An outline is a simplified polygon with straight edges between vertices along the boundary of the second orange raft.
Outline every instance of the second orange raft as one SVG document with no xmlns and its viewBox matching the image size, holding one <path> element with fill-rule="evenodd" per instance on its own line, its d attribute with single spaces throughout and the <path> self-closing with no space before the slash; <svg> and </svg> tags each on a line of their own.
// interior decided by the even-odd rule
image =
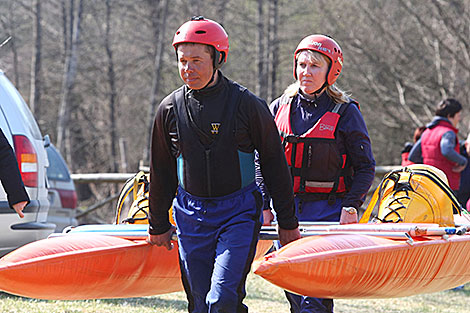
<svg viewBox="0 0 470 313">
<path fill-rule="evenodd" d="M 453 235 L 446 239 L 440 237 L 415 239 L 411 244 L 403 240 L 395 240 L 359 234 L 333 234 L 329 235 L 309 237 L 298 240 L 254 263 L 253 268 L 254 273 L 259 275 L 274 284 L 289 291 L 303 295 L 324 298 L 385 298 L 411 296 L 416 294 L 436 292 L 462 285 L 470 281 L 470 235 Z"/>
</svg>

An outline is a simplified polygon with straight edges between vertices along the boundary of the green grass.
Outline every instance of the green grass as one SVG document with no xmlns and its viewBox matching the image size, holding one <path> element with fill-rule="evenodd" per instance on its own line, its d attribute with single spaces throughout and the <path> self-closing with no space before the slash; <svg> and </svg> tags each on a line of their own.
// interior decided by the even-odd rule
<svg viewBox="0 0 470 313">
<path fill-rule="evenodd" d="M 18 297 L 4 293 L 0 293 L 0 313 L 35 313 L 39 312 L 50 313 L 113 313 L 117 312 L 134 313 L 146 313 L 150 312 L 165 313 L 182 313 L 187 312 L 187 304 L 184 292 L 180 292 L 158 296 L 137 298 L 75 301 L 57 301 L 41 300 Z M 335 313 L 360 313 L 367 312 L 408 313 L 445 312 L 460 313 L 469 312 L 470 290 L 470 285 L 462 290 L 456 291 L 446 291 L 430 294 L 426 294 L 403 298 L 390 299 L 344 300 L 335 300 Z M 247 297 L 244 302 L 248 305 L 250 312 L 259 313 L 288 313 L 289 309 L 281 289 L 265 281 L 254 274 L 249 274 L 247 282 Z"/>
</svg>

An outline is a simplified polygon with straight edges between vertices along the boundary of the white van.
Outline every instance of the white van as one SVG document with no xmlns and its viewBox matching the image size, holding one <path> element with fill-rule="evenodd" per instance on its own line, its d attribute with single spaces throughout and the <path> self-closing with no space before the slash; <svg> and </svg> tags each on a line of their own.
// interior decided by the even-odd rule
<svg viewBox="0 0 470 313">
<path fill-rule="evenodd" d="M 0 127 L 15 152 L 23 181 L 32 202 L 23 210 L 25 216 L 22 220 L 9 206 L 6 193 L 0 183 L 0 256 L 29 242 L 45 238 L 54 231 L 56 225 L 46 222 L 49 208 L 47 184 L 46 169 L 48 162 L 45 146 L 50 145 L 49 136 L 42 137 L 40 130 L 30 110 L 17 90 L 0 69 Z"/>
</svg>

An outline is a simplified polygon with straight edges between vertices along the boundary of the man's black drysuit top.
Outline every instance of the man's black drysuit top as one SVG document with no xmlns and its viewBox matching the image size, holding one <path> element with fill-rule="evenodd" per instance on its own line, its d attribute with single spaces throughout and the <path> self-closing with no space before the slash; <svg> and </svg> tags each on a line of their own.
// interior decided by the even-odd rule
<svg viewBox="0 0 470 313">
<path fill-rule="evenodd" d="M 184 96 L 189 113 L 196 126 L 209 136 L 215 136 L 213 123 L 230 120 L 224 114 L 226 105 L 230 105 L 233 94 L 241 96 L 237 112 L 234 115 L 236 128 L 235 135 L 239 151 L 249 153 L 257 150 L 260 158 L 261 170 L 272 199 L 280 227 L 288 230 L 298 228 L 298 222 L 295 216 L 293 201 L 293 190 L 291 177 L 280 141 L 280 137 L 272 116 L 265 102 L 244 88 L 226 78 L 219 72 L 219 80 L 214 86 L 200 90 L 189 90 L 184 87 Z M 169 211 L 178 186 L 177 159 L 180 155 L 178 132 L 174 106 L 175 99 L 174 92 L 161 101 L 157 111 L 152 132 L 150 174 L 150 228 L 149 233 L 155 235 L 162 234 L 170 229 L 169 218 Z M 202 171 L 195 177 L 184 176 L 184 186 L 189 186 L 206 180 Z M 225 181 L 214 182 L 212 186 L 222 188 L 232 177 L 224 177 Z M 209 195 L 200 194 L 196 196 L 204 197 Z M 214 189 L 213 194 L 221 195 Z"/>
</svg>

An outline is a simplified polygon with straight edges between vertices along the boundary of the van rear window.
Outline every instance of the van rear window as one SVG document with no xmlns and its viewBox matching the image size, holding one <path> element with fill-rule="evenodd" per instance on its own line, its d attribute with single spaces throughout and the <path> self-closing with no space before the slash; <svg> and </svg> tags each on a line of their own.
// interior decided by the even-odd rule
<svg viewBox="0 0 470 313">
<path fill-rule="evenodd" d="M 49 161 L 49 166 L 47 169 L 47 176 L 49 180 L 69 181 L 71 178 L 68 169 L 65 162 L 55 149 L 51 147 L 46 148 L 47 153 Z"/>
</svg>

